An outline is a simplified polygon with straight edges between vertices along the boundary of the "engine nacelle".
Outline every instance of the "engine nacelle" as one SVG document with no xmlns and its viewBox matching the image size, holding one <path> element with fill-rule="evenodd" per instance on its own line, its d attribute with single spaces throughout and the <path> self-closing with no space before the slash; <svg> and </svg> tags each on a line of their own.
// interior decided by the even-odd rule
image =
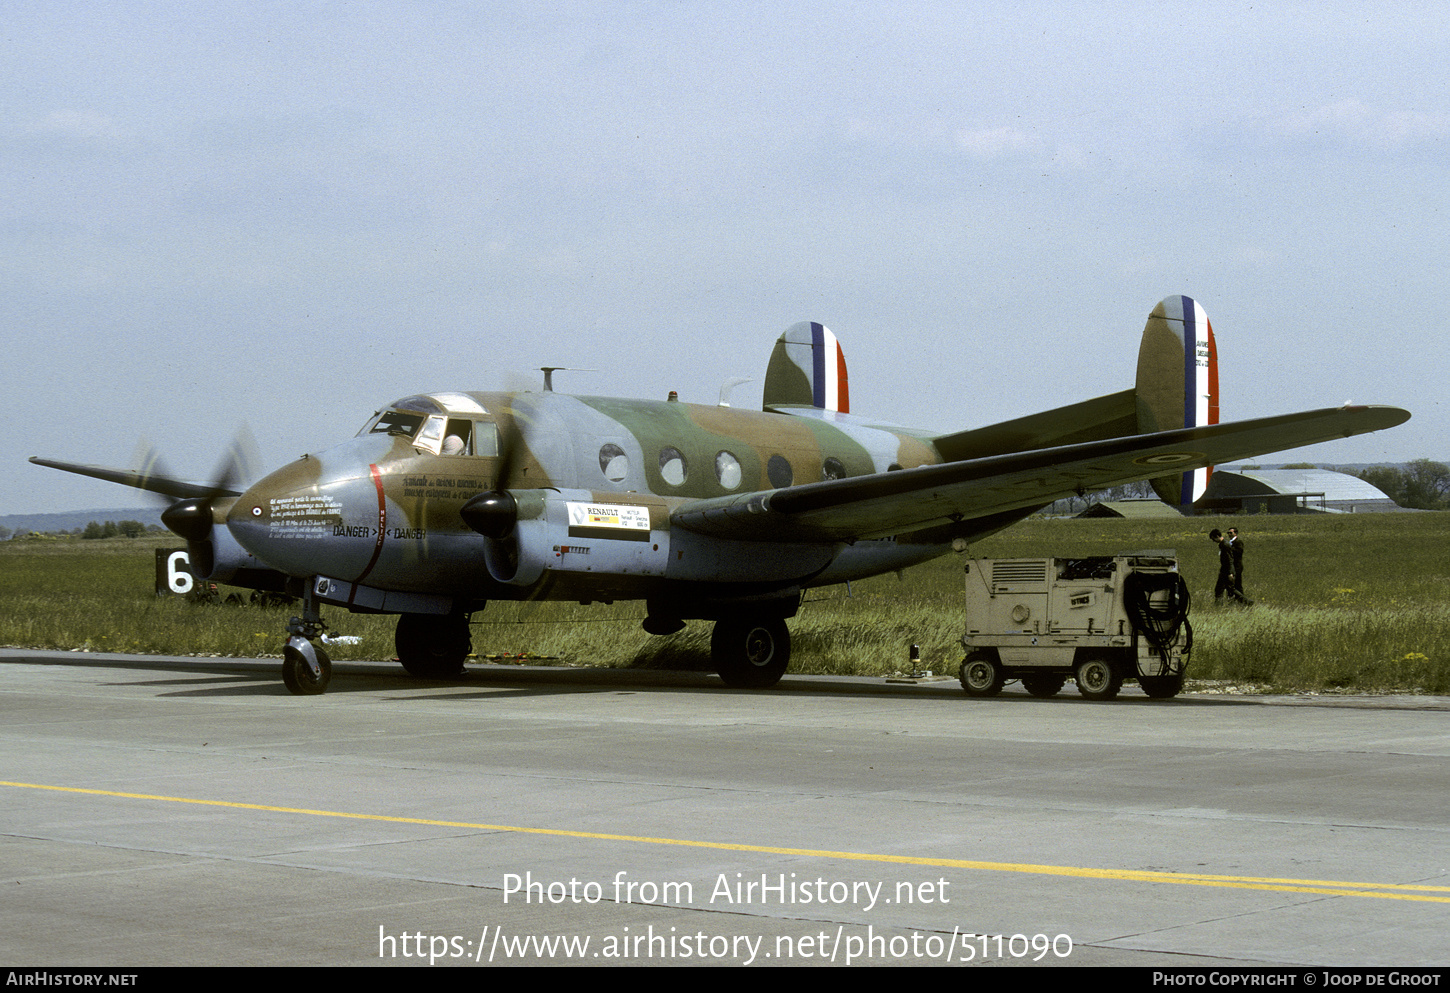
<svg viewBox="0 0 1450 993">
<path fill-rule="evenodd" d="M 198 499 L 181 501 L 171 506 L 162 516 L 163 524 L 186 540 L 191 573 L 200 579 L 261 589 L 280 590 L 285 583 L 285 576 L 269 568 L 239 544 L 226 525 L 226 516 L 234 501 L 223 498 L 209 501 Z"/>
<path fill-rule="evenodd" d="M 664 577 L 669 553 L 669 513 L 661 499 L 645 494 L 607 494 L 601 499 L 588 490 L 513 490 L 509 492 L 517 504 L 517 520 L 511 532 L 500 539 L 486 539 L 485 562 L 493 580 L 517 586 L 533 586 L 550 573 L 589 573 L 598 576 L 617 576 L 626 587 L 641 579 Z"/>
</svg>

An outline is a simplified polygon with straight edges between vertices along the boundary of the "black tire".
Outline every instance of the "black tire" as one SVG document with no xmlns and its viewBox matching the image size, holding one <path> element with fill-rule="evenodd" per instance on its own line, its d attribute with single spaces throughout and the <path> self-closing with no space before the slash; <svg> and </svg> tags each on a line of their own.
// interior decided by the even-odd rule
<svg viewBox="0 0 1450 993">
<path fill-rule="evenodd" d="M 790 636 L 786 623 L 778 618 L 757 621 L 723 620 L 716 622 L 712 635 L 711 652 L 718 673 L 727 686 L 735 688 L 762 689 L 774 686 L 786 671 L 790 653 Z"/>
<path fill-rule="evenodd" d="M 284 685 L 294 695 L 316 695 L 324 693 L 330 682 L 332 671 L 330 658 L 323 649 L 314 645 L 313 650 L 320 670 L 320 674 L 315 674 L 300 650 L 289 645 L 284 647 L 282 673 Z"/>
<path fill-rule="evenodd" d="M 1080 694 L 1087 699 L 1100 701 L 1114 699 L 1122 686 L 1122 674 L 1109 658 L 1101 656 L 1090 656 L 1078 664 L 1076 671 L 1076 680 Z"/>
<path fill-rule="evenodd" d="M 399 660 L 409 674 L 418 678 L 444 679 L 459 677 L 463 672 L 465 662 L 472 648 L 468 617 L 464 614 L 437 615 L 419 614 L 401 614 L 395 630 L 395 646 Z"/>
<path fill-rule="evenodd" d="M 1138 681 L 1145 694 L 1154 699 L 1170 699 L 1176 696 L 1181 692 L 1184 682 L 1184 677 L 1181 673 L 1176 675 L 1160 676 L 1140 676 Z"/>
<path fill-rule="evenodd" d="M 999 694 L 1005 683 L 1005 677 L 996 652 L 987 650 L 978 650 L 970 653 L 962 660 L 959 676 L 962 687 L 968 695 L 976 697 L 991 697 Z"/>
<path fill-rule="evenodd" d="M 1067 677 L 1060 675 L 1021 676 L 1021 684 L 1032 697 L 1043 698 L 1049 698 L 1054 696 L 1063 688 Z"/>
</svg>

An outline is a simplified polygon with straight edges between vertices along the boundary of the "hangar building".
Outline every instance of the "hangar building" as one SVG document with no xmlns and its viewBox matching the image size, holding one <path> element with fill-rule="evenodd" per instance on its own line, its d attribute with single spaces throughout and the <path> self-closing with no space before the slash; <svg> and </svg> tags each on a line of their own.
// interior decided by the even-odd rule
<svg viewBox="0 0 1450 993">
<path fill-rule="evenodd" d="M 1345 513 L 1390 512 L 1403 510 L 1382 491 L 1368 482 L 1343 472 L 1315 469 L 1248 469 L 1238 470 L 1214 469 L 1206 494 L 1194 505 L 1198 513 Z"/>
</svg>

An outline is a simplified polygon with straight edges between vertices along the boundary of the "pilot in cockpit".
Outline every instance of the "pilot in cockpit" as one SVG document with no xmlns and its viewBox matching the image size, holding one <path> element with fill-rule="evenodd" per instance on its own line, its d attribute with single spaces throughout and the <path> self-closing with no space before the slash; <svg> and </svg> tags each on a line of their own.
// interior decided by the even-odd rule
<svg viewBox="0 0 1450 993">
<path fill-rule="evenodd" d="M 471 424 L 468 420 L 458 419 L 449 419 L 447 426 L 447 432 L 442 445 L 441 454 L 448 456 L 468 454 L 468 436 L 470 432 Z"/>
</svg>

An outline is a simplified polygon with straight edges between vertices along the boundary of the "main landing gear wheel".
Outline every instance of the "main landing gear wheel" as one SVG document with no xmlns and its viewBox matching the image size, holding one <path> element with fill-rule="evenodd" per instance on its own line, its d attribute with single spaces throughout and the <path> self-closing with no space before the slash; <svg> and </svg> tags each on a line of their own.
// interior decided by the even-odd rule
<svg viewBox="0 0 1450 993">
<path fill-rule="evenodd" d="M 1090 700 L 1110 700 L 1117 696 L 1122 684 L 1122 676 L 1109 659 L 1101 657 L 1091 657 L 1078 664 L 1076 671 L 1076 680 L 1080 694 Z"/>
<path fill-rule="evenodd" d="M 423 614 L 401 614 L 395 632 L 395 645 L 399 660 L 407 672 L 414 677 L 441 679 L 459 677 L 463 672 L 465 661 L 472 647 L 468 614 L 433 615 Z"/>
<path fill-rule="evenodd" d="M 1184 677 L 1182 673 L 1174 675 L 1162 676 L 1140 676 L 1138 681 L 1145 694 L 1154 699 L 1171 699 L 1181 692 L 1184 682 Z"/>
<path fill-rule="evenodd" d="M 716 622 L 712 635 L 711 652 L 718 673 L 729 687 L 761 689 L 775 685 L 787 669 L 790 651 L 790 635 L 784 620 L 772 619 L 756 621 L 724 620 Z"/>
<path fill-rule="evenodd" d="M 290 642 L 284 647 L 282 671 L 284 684 L 291 693 L 298 695 L 316 695 L 324 693 L 331 679 L 332 668 L 330 658 L 324 650 L 306 642 L 304 647 L 295 646 Z M 309 650 L 316 664 L 316 672 L 306 654 Z"/>
<path fill-rule="evenodd" d="M 964 690 L 968 695 L 976 697 L 990 697 L 998 695 L 1006 681 L 995 651 L 977 650 L 967 655 L 963 660 L 960 671 L 960 681 Z"/>
<path fill-rule="evenodd" d="M 1022 685 L 1031 696 L 1039 698 L 1049 698 L 1055 696 L 1062 688 L 1066 681 L 1066 677 L 1059 675 L 1039 675 L 1035 676 L 1023 676 L 1020 681 Z"/>
</svg>

